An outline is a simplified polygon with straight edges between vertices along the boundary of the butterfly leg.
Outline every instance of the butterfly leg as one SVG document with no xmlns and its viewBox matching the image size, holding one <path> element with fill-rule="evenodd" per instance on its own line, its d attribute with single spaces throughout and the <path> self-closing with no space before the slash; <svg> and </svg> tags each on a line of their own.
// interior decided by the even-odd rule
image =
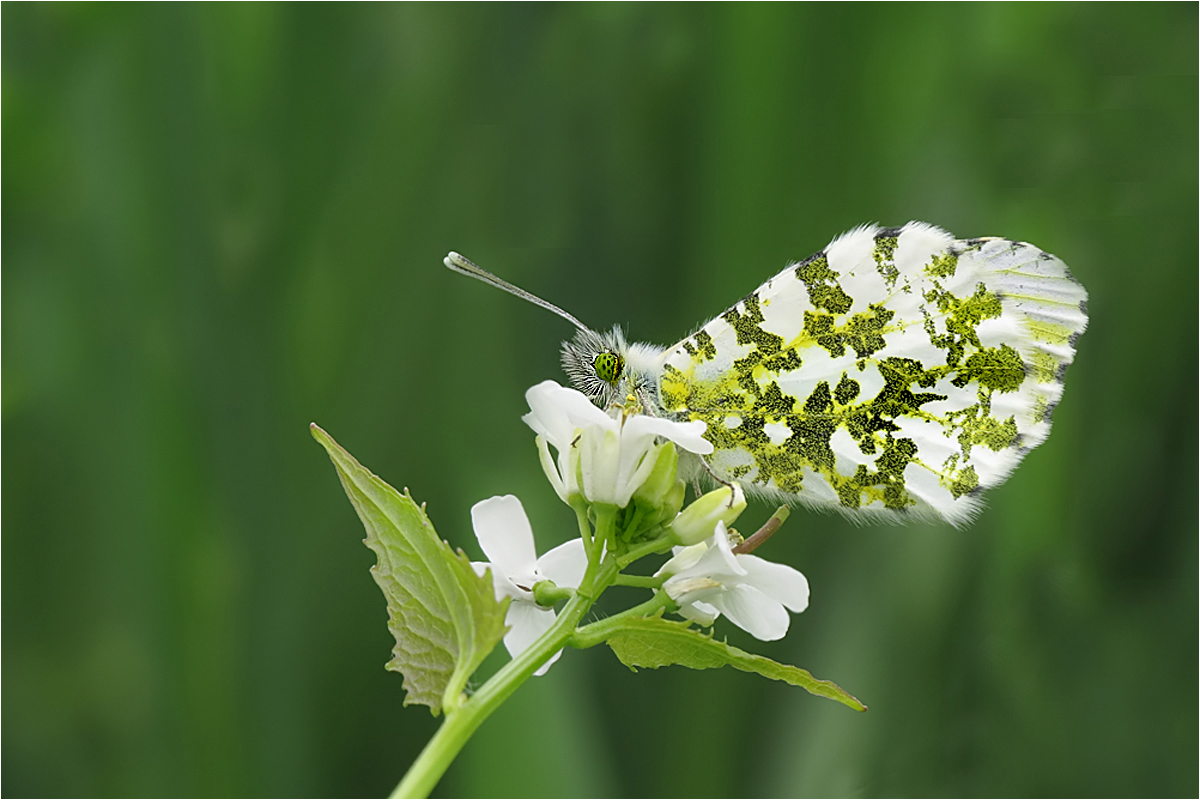
<svg viewBox="0 0 1200 800">
<path fill-rule="evenodd" d="M 699 460 L 707 473 L 711 476 L 714 481 L 723 486 L 732 489 L 733 485 L 731 482 L 725 480 L 716 473 L 708 463 L 707 459 L 700 455 Z M 697 491 L 697 497 L 700 496 L 698 481 L 694 480 L 694 487 Z M 728 506 L 733 507 L 734 496 L 731 492 Z"/>
</svg>

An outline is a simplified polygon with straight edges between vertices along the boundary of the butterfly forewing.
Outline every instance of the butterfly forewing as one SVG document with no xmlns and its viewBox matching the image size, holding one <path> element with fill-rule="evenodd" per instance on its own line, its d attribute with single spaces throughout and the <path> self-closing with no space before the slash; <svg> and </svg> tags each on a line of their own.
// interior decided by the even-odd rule
<svg viewBox="0 0 1200 800">
<path fill-rule="evenodd" d="M 1048 435 L 1051 411 L 1061 395 L 1063 372 L 1074 356 L 1074 339 L 1086 327 L 1085 292 L 1058 259 L 1030 245 L 1001 239 L 956 241 L 946 232 L 920 222 L 898 229 L 860 228 L 835 240 L 825 250 L 781 272 L 743 300 L 665 353 L 658 397 L 665 413 L 706 422 L 715 451 L 708 461 L 714 472 L 760 493 L 794 497 L 811 506 L 836 508 L 855 516 L 941 516 L 956 524 L 968 520 L 977 507 L 980 490 L 1000 483 L 1028 451 Z"/>
</svg>

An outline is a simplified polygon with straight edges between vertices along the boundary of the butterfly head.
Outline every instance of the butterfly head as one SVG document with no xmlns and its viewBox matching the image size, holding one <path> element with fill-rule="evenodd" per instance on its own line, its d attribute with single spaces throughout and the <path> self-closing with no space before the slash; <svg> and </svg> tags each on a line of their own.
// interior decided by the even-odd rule
<svg viewBox="0 0 1200 800">
<path fill-rule="evenodd" d="M 627 388 L 622 385 L 629 376 L 627 357 L 628 346 L 620 327 L 603 334 L 584 328 L 577 331 L 573 339 L 563 343 L 561 358 L 563 367 L 574 387 L 592 399 L 597 405 L 606 408 L 627 393 Z"/>
</svg>

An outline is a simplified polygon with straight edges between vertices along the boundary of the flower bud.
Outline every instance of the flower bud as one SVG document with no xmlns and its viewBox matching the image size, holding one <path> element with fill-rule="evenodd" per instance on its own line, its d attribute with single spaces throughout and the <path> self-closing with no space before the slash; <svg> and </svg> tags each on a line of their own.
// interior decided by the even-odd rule
<svg viewBox="0 0 1200 800">
<path fill-rule="evenodd" d="M 700 497 L 680 513 L 670 525 L 674 537 L 681 545 L 692 545 L 711 537 L 718 522 L 724 522 L 727 526 L 733 523 L 747 506 L 744 494 L 739 484 L 735 483 L 730 486 L 723 486 Z"/>
<path fill-rule="evenodd" d="M 686 494 L 686 485 L 683 480 L 677 479 L 666 497 L 662 506 L 662 514 L 660 521 L 672 520 L 681 511 Z"/>
<path fill-rule="evenodd" d="M 643 504 L 639 506 L 643 516 L 643 520 L 639 527 L 635 538 L 658 526 L 670 523 L 679 513 L 686 496 L 686 483 L 677 478 L 674 484 L 662 499 L 661 504 L 655 507 L 648 507 Z"/>
<path fill-rule="evenodd" d="M 656 453 L 647 453 L 647 458 L 654 457 L 653 467 L 645 481 L 633 492 L 633 500 L 647 511 L 656 510 L 663 506 L 677 480 L 678 460 L 678 452 L 673 442 L 668 441 L 656 448 Z"/>
</svg>

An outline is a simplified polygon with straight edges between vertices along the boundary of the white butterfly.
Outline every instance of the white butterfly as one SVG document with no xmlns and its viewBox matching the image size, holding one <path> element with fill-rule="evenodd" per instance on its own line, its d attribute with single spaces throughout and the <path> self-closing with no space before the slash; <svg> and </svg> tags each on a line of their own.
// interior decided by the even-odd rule
<svg viewBox="0 0 1200 800">
<path fill-rule="evenodd" d="M 562 362 L 574 385 L 604 408 L 621 404 L 658 417 L 704 421 L 715 452 L 704 460 L 709 473 L 721 481 L 738 481 L 748 493 L 843 513 L 858 519 L 943 518 L 956 525 L 967 522 L 979 508 L 981 490 L 1000 484 L 1028 452 L 1048 437 L 1051 413 L 1061 397 L 1065 368 L 1073 361 L 1076 339 L 1087 325 L 1086 292 L 1059 259 L 1029 244 L 996 238 L 961 240 L 923 222 L 892 229 L 863 226 L 835 239 L 826 249 L 790 266 L 672 348 L 627 342 L 620 327 L 599 334 L 568 313 L 500 279 L 454 252 L 444 264 L 553 311 L 579 328 L 573 340 L 563 343 Z"/>
</svg>

